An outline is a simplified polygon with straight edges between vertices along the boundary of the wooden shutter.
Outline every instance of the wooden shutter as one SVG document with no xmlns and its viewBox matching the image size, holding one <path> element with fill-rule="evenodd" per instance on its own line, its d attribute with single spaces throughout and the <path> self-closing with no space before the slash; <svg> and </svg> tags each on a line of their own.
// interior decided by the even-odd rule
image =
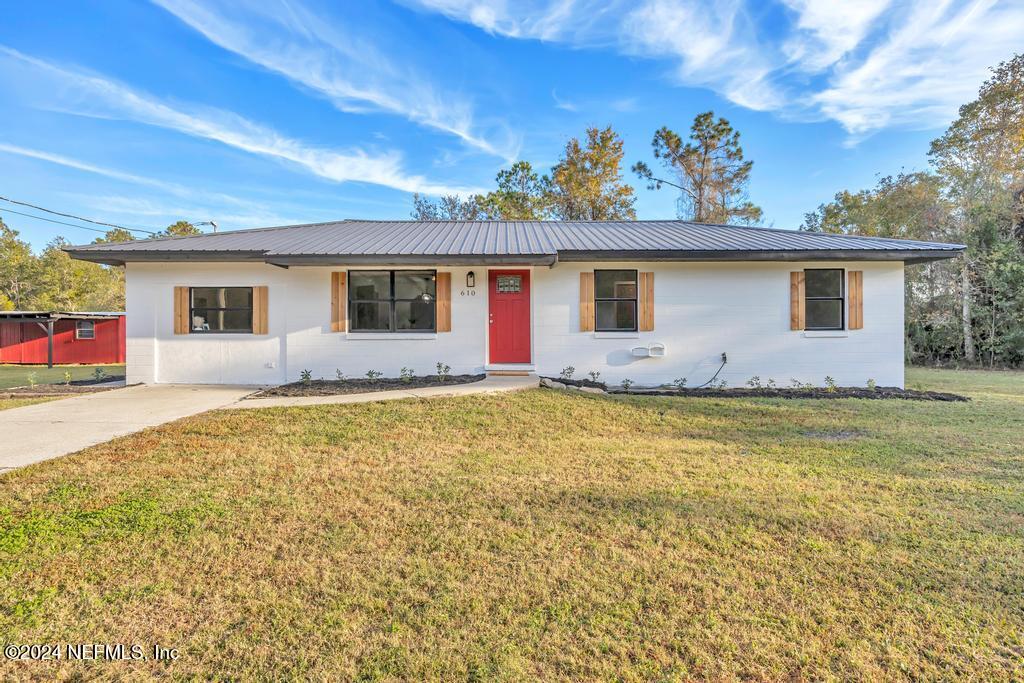
<svg viewBox="0 0 1024 683">
<path fill-rule="evenodd" d="M 258 335 L 264 335 L 268 334 L 268 286 L 253 286 L 253 334 Z"/>
<path fill-rule="evenodd" d="M 654 272 L 642 272 L 637 275 L 639 275 L 639 280 L 638 284 L 639 288 L 638 296 L 639 314 L 639 331 L 654 331 Z"/>
<path fill-rule="evenodd" d="M 848 329 L 863 329 L 863 271 L 848 271 Z"/>
<path fill-rule="evenodd" d="M 581 332 L 594 331 L 595 327 L 594 278 L 594 272 L 580 272 L 580 283 L 579 306 L 580 321 L 579 323 Z"/>
<path fill-rule="evenodd" d="M 439 333 L 451 331 L 451 273 L 447 272 L 438 272 L 436 282 L 436 331 Z"/>
<path fill-rule="evenodd" d="M 803 271 L 790 272 L 790 330 L 803 330 L 805 327 L 805 276 Z"/>
<path fill-rule="evenodd" d="M 331 332 L 347 332 L 347 274 L 344 272 L 331 272 Z"/>
<path fill-rule="evenodd" d="M 189 287 L 177 286 L 174 289 L 174 314 L 173 323 L 175 335 L 179 335 L 188 334 L 190 329 L 190 322 Z"/>
</svg>

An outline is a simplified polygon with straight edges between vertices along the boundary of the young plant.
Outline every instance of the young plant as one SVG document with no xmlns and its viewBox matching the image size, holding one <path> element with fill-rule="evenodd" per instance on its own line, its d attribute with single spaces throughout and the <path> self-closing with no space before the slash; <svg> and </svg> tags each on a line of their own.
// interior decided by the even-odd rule
<svg viewBox="0 0 1024 683">
<path fill-rule="evenodd" d="M 300 373 L 300 378 L 303 384 L 307 385 L 311 383 L 312 377 L 311 370 L 307 369 L 303 369 Z"/>
<path fill-rule="evenodd" d="M 367 379 L 371 381 L 375 381 L 383 376 L 383 372 L 374 370 L 367 370 L 366 375 Z"/>
<path fill-rule="evenodd" d="M 594 383 L 598 383 L 601 373 L 598 371 L 591 371 L 588 373 L 591 379 Z"/>
<path fill-rule="evenodd" d="M 869 378 L 867 381 L 867 388 L 870 390 L 875 391 L 877 390 L 877 386 L 876 382 L 873 378 Z"/>
<path fill-rule="evenodd" d="M 573 366 L 567 366 L 561 370 L 560 375 L 560 379 L 565 380 L 571 380 L 576 370 Z"/>
<path fill-rule="evenodd" d="M 826 376 L 824 381 L 828 393 L 835 393 L 837 389 L 837 385 L 834 379 L 830 376 Z"/>
<path fill-rule="evenodd" d="M 411 383 L 415 375 L 413 370 L 407 367 L 402 367 L 400 371 L 400 376 L 401 380 L 405 383 Z"/>
<path fill-rule="evenodd" d="M 27 376 L 27 381 L 30 388 L 34 388 L 38 383 L 37 372 L 30 372 Z"/>
<path fill-rule="evenodd" d="M 94 371 L 93 375 L 96 382 L 100 382 L 105 378 L 106 374 L 104 369 L 100 367 L 96 367 Z"/>
<path fill-rule="evenodd" d="M 630 379 L 626 378 L 621 381 L 622 389 L 627 393 L 629 393 L 630 389 L 634 382 Z"/>
<path fill-rule="evenodd" d="M 682 377 L 674 380 L 672 384 L 678 391 L 682 391 L 686 387 L 687 379 L 688 378 Z"/>
<path fill-rule="evenodd" d="M 341 370 L 340 369 L 336 369 L 336 377 L 337 381 L 343 381 L 345 380 L 345 376 Z"/>
<path fill-rule="evenodd" d="M 65 370 L 63 374 L 65 386 L 69 386 L 71 382 L 72 378 L 72 374 L 70 370 Z"/>
<path fill-rule="evenodd" d="M 776 388 L 776 383 L 774 379 L 773 378 L 769 378 L 766 383 L 766 387 L 770 389 L 772 389 Z"/>
<path fill-rule="evenodd" d="M 437 362 L 436 367 L 437 375 L 439 382 L 445 382 L 450 374 L 451 368 L 450 366 L 441 362 Z"/>
<path fill-rule="evenodd" d="M 723 379 L 719 379 L 715 387 L 716 389 L 721 390 L 725 389 L 727 384 L 725 380 Z"/>
<path fill-rule="evenodd" d="M 799 389 L 804 387 L 804 384 L 800 380 L 795 378 L 791 378 L 790 383 L 791 381 L 792 388 Z"/>
<path fill-rule="evenodd" d="M 762 388 L 760 377 L 755 375 L 751 379 L 747 381 L 747 385 L 753 388 L 758 389 Z"/>
</svg>

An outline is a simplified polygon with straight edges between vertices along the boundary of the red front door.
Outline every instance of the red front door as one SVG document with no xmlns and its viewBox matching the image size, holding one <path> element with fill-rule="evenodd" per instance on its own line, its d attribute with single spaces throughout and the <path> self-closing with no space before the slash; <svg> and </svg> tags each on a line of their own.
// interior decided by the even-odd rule
<svg viewBox="0 0 1024 683">
<path fill-rule="evenodd" d="M 531 359 L 530 304 L 530 272 L 525 270 L 489 270 L 489 362 L 493 364 L 506 363 L 529 363 Z"/>
</svg>

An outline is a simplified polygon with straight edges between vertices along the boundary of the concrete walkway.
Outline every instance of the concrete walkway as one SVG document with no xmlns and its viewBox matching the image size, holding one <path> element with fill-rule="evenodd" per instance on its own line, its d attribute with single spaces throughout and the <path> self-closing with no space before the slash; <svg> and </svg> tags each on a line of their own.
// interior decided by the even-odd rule
<svg viewBox="0 0 1024 683">
<path fill-rule="evenodd" d="M 69 454 L 90 446 L 149 427 L 231 404 L 256 389 L 252 387 L 171 385 L 138 385 L 0 411 L 0 472 Z"/>
<path fill-rule="evenodd" d="M 230 409 L 250 409 L 272 407 L 287 407 L 361 403 L 412 398 L 424 398 L 444 396 L 456 396 L 505 392 L 538 387 L 539 379 L 535 376 L 490 376 L 478 382 L 437 387 L 416 388 L 354 394 L 302 397 L 278 397 L 242 400 L 226 407 Z"/>
</svg>

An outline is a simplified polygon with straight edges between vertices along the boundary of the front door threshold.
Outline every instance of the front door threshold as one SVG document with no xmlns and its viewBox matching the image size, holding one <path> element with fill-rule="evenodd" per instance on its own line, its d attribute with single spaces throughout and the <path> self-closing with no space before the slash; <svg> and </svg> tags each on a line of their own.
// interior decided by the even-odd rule
<svg viewBox="0 0 1024 683">
<path fill-rule="evenodd" d="M 535 372 L 535 367 L 533 364 L 511 363 L 506 364 L 488 364 L 483 367 L 487 374 L 493 376 L 527 376 Z"/>
</svg>

